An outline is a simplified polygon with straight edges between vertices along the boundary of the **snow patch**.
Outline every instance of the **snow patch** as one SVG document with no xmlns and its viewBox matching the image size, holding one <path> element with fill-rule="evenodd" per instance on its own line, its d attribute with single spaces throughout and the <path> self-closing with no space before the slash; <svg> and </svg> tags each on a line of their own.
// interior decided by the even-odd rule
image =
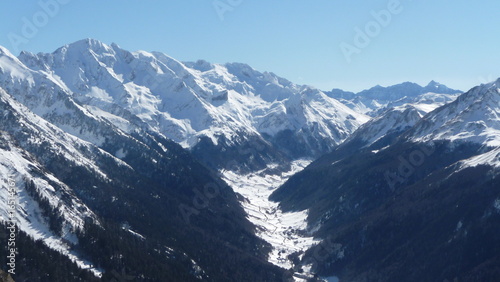
<svg viewBox="0 0 500 282">
<path fill-rule="evenodd" d="M 52 207 L 57 207 L 62 214 L 68 224 L 75 228 L 81 228 L 83 225 L 83 218 L 90 216 L 95 217 L 88 208 L 80 203 L 73 201 L 73 206 L 67 206 L 61 199 L 62 195 L 61 191 L 58 191 L 44 179 L 38 178 L 31 178 L 30 173 L 33 167 L 38 167 L 39 165 L 30 161 L 25 158 L 23 153 L 16 148 L 13 148 L 9 151 L 0 150 L 0 175 L 15 175 L 15 181 L 17 193 L 16 197 L 17 207 L 16 220 L 19 229 L 25 232 L 35 240 L 42 240 L 48 247 L 61 253 L 77 264 L 80 268 L 89 270 L 99 277 L 102 275 L 102 270 L 93 267 L 91 263 L 79 257 L 77 253 L 71 250 L 71 244 L 76 243 L 76 237 L 70 232 L 68 227 L 64 228 L 63 233 L 61 237 L 55 235 L 49 228 L 45 218 L 41 217 L 42 212 L 37 204 L 28 194 L 24 188 L 25 182 L 25 177 L 34 181 L 41 196 L 47 199 Z M 7 199 L 7 189 L 6 184 L 3 180 L 0 184 L 0 217 L 4 220 L 8 218 Z M 61 187 L 66 186 L 50 174 L 46 176 Z"/>
<path fill-rule="evenodd" d="M 468 167 L 475 167 L 479 165 L 488 165 L 492 167 L 499 168 L 500 166 L 500 148 L 496 148 L 480 155 L 475 156 L 461 162 L 460 163 L 460 170 L 464 169 Z"/>
<path fill-rule="evenodd" d="M 500 199 L 496 199 L 493 206 L 494 206 L 495 209 L 499 212 L 500 212 Z"/>
<path fill-rule="evenodd" d="M 126 157 L 127 155 L 123 148 L 121 148 L 115 152 L 115 156 L 120 159 L 122 159 Z"/>
</svg>

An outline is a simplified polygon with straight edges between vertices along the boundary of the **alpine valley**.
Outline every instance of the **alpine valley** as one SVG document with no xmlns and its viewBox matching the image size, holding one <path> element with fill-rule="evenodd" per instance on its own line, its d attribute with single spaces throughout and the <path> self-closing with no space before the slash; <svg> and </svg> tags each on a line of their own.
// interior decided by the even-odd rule
<svg viewBox="0 0 500 282">
<path fill-rule="evenodd" d="M 9 239 L 15 234 L 15 272 L 10 274 L 15 281 L 500 281 L 500 81 L 483 84 L 464 93 L 433 81 L 424 86 L 409 82 L 387 87 L 377 86 L 356 94 L 342 90 L 322 91 L 311 86 L 297 85 L 270 72 L 260 72 L 242 63 L 214 64 L 205 61 L 181 62 L 162 53 L 124 50 L 115 44 L 108 45 L 90 38 L 64 46 L 49 54 L 21 52 L 17 57 L 0 46 L 0 242 L 3 254 L 10 254 Z M 0 256 L 0 277 L 9 275 L 9 257 Z"/>
</svg>

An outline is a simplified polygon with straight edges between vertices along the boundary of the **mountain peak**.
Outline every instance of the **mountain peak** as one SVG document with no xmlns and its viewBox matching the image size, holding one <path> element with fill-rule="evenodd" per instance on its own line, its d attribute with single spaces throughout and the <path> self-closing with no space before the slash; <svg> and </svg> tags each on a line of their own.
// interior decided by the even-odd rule
<svg viewBox="0 0 500 282">
<path fill-rule="evenodd" d="M 433 80 L 431 80 L 422 90 L 425 92 L 435 92 L 445 94 L 454 94 L 463 93 L 463 91 L 452 89 L 443 84 L 440 83 Z"/>
<path fill-rule="evenodd" d="M 62 49 L 72 49 L 79 52 L 84 52 L 90 50 L 91 50 L 97 53 L 100 53 L 112 50 L 114 49 L 98 40 L 89 38 L 86 38 L 64 46 Z M 59 48 L 56 52 L 60 50 L 62 48 Z"/>
<path fill-rule="evenodd" d="M 480 85 L 473 88 L 464 94 L 462 101 L 466 97 L 476 97 L 473 99 L 484 99 L 485 94 L 490 93 L 492 89 L 493 90 L 495 90 L 493 92 L 499 93 L 500 85 L 500 78 L 499 78 L 495 81 L 493 81 L 489 83 L 483 84 Z"/>
<path fill-rule="evenodd" d="M 111 46 L 113 49 L 121 49 L 121 47 L 117 44 L 113 42 L 112 41 Z"/>
<path fill-rule="evenodd" d="M 493 81 L 493 85 L 498 86 L 496 87 L 500 87 L 500 76 L 494 83 Z"/>
<path fill-rule="evenodd" d="M 207 71 L 211 69 L 213 69 L 213 65 L 209 62 L 205 60 L 200 59 L 195 62 L 192 67 L 197 69 L 198 70 L 203 71 Z"/>
<path fill-rule="evenodd" d="M 477 86 L 474 88 L 472 89 L 478 88 L 480 92 L 488 91 L 488 90 L 496 88 L 500 88 L 500 78 L 497 79 L 497 80 Z"/>
<path fill-rule="evenodd" d="M 494 82 L 477 86 L 465 93 L 459 96 L 455 101 L 440 108 L 429 115 L 412 129 L 412 131 L 409 135 L 412 139 L 417 141 L 436 140 L 446 140 L 475 143 L 487 146 L 498 146 L 500 143 L 500 125 L 499 121 L 500 109 L 499 105 L 500 99 L 500 79 Z"/>
<path fill-rule="evenodd" d="M 10 57 L 15 57 L 8 49 L 2 46 L 0 46 L 0 55 L 2 55 Z"/>
<path fill-rule="evenodd" d="M 479 86 L 477 91 L 473 91 L 474 89 L 470 91 L 472 96 L 476 96 L 477 101 L 478 100 L 486 100 L 488 96 L 489 97 L 495 101 L 499 101 L 500 93 L 500 78 L 499 78 L 495 81 L 491 82 L 487 84 L 483 84 Z"/>
<path fill-rule="evenodd" d="M 406 96 L 410 97 L 414 97 L 422 94 L 422 87 L 415 83 L 409 82 L 405 82 L 387 87 L 385 87 L 378 85 L 367 90 L 362 91 L 357 94 L 358 96 L 370 99 L 385 100 L 396 100 L 402 98 Z"/>
<path fill-rule="evenodd" d="M 83 44 L 89 46 L 102 46 L 105 44 L 100 41 L 95 39 L 89 38 L 84 38 L 86 39 L 79 40 L 71 44 L 79 45 Z"/>
</svg>

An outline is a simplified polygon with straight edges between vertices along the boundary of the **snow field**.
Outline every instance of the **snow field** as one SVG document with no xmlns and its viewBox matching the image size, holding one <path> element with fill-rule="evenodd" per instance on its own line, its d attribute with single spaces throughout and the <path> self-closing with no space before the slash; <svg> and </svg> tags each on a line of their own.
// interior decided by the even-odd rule
<svg viewBox="0 0 500 282">
<path fill-rule="evenodd" d="M 280 175 L 273 175 L 267 174 L 263 171 L 241 175 L 228 171 L 223 172 L 223 178 L 233 189 L 236 193 L 240 194 L 246 199 L 241 203 L 248 215 L 248 219 L 257 226 L 257 235 L 272 245 L 273 249 L 268 258 L 269 262 L 286 269 L 290 269 L 293 265 L 287 256 L 293 253 L 307 250 L 311 246 L 320 242 L 314 239 L 308 231 L 307 221 L 308 211 L 292 212 L 284 212 L 279 208 L 278 204 L 269 200 L 269 196 L 292 175 L 303 169 L 311 161 L 305 160 L 298 160 L 293 163 L 291 170 Z"/>
</svg>

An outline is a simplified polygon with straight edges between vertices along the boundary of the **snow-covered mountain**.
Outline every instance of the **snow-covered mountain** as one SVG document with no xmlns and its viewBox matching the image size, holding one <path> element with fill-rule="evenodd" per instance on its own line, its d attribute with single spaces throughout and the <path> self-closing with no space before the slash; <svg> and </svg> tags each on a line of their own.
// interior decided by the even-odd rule
<svg viewBox="0 0 500 282">
<path fill-rule="evenodd" d="M 431 108 L 436 108 L 455 99 L 462 91 L 451 89 L 444 85 L 431 80 L 429 84 L 423 87 L 415 83 L 407 82 L 387 87 L 376 86 L 358 93 L 348 92 L 338 89 L 334 89 L 329 92 L 324 92 L 331 97 L 337 99 L 355 111 L 374 117 L 387 109 L 409 103 L 418 104 L 422 106 L 429 105 L 421 110 L 429 112 Z"/>
<path fill-rule="evenodd" d="M 81 259 L 71 251 L 71 244 L 77 244 L 76 231 L 82 229 L 86 219 L 98 220 L 96 215 L 79 199 L 71 188 L 46 169 L 47 162 L 59 155 L 64 155 L 66 159 L 75 166 L 79 166 L 102 178 L 106 178 L 105 174 L 96 166 L 97 154 L 110 158 L 109 154 L 98 150 L 90 144 L 65 133 L 63 131 L 30 112 L 27 108 L 12 99 L 4 90 L 0 89 L 0 111 L 2 118 L 0 125 L 0 174 L 4 179 L 11 176 L 18 191 L 16 197 L 19 204 L 19 211 L 16 218 L 20 229 L 30 235 L 34 240 L 42 240 L 50 247 L 67 255 L 82 267 L 89 267 L 90 263 Z M 0 185 L 1 191 L 0 217 L 2 222 L 8 220 L 7 197 L 8 182 L 3 181 Z M 49 220 L 42 215 L 52 213 L 59 221 Z M 35 198 L 45 199 L 49 206 L 42 206 Z M 100 269 L 92 269 L 96 274 L 100 274 Z M 32 190 L 27 189 L 31 184 Z"/>
<path fill-rule="evenodd" d="M 499 167 L 500 169 L 500 147 L 491 150 L 487 152 L 470 158 L 462 161 L 461 163 L 460 161 L 461 167 L 460 169 L 463 169 L 469 167 L 486 166 L 498 169 Z M 498 208 L 500 211 L 500 200 L 498 203 Z"/>
<path fill-rule="evenodd" d="M 423 116 L 419 110 L 413 105 L 406 104 L 406 105 L 396 107 L 388 110 L 368 122 L 361 127 L 346 140 L 346 144 L 352 140 L 358 140 L 366 146 L 370 145 L 382 139 L 383 138 L 393 134 L 399 134 L 408 129 L 418 122 Z"/>
<path fill-rule="evenodd" d="M 394 143 L 401 134 L 410 129 L 428 113 L 456 99 L 457 95 L 445 94 L 426 93 L 413 97 L 405 97 L 389 103 L 385 106 L 377 110 L 370 113 L 376 115 L 371 119 L 362 125 L 343 142 L 336 149 L 338 159 L 354 154 L 359 150 L 370 148 L 374 153 Z"/>
<path fill-rule="evenodd" d="M 159 52 L 127 51 L 115 44 L 107 45 L 96 40 L 88 39 L 61 47 L 51 54 L 22 52 L 18 58 L 0 46 L 0 174 L 13 176 L 18 190 L 20 229 L 95 274 L 107 275 L 118 266 L 133 270 L 145 279 L 167 281 L 265 281 L 288 281 L 292 276 L 312 279 L 315 273 L 363 279 L 381 269 L 394 277 L 401 277 L 397 262 L 408 258 L 395 252 L 386 257 L 386 251 L 406 247 L 407 239 L 433 230 L 420 225 L 427 220 L 443 227 L 447 219 L 438 216 L 449 213 L 476 237 L 461 241 L 450 235 L 452 239 L 472 245 L 473 238 L 489 239 L 469 228 L 475 224 L 496 219 L 500 194 L 488 188 L 498 187 L 500 132 L 500 80 L 479 86 L 464 94 L 433 81 L 424 87 L 409 82 L 387 87 L 378 86 L 356 94 L 339 90 L 324 92 L 309 86 L 297 85 L 270 72 L 260 72 L 242 63 L 214 64 L 205 61 L 181 62 Z M 6 182 L 0 183 L 0 213 L 2 225 L 8 215 Z M 435 261 L 441 266 L 450 264 L 474 272 L 456 261 Z M 421 191 L 443 196 L 439 205 L 431 205 L 434 198 Z M 464 197 L 454 189 L 465 180 Z M 436 241 L 424 241 L 420 244 L 434 249 Z M 469 204 L 466 197 L 471 197 L 482 205 Z M 490 259 L 490 253 L 481 251 L 479 257 Z M 402 196 L 401 204 L 396 203 L 394 193 Z M 474 217 L 466 217 L 469 208 L 474 211 Z M 451 252 L 463 250 L 450 244 Z M 421 253 L 419 260 L 432 261 Z M 163 276 L 146 276 L 153 272 Z"/>
<path fill-rule="evenodd" d="M 240 269 L 236 273 L 259 280 L 263 277 L 281 276 L 282 270 L 267 263 L 265 258 L 270 246 L 253 234 L 253 226 L 246 218 L 234 192 L 215 173 L 196 161 L 192 155 L 178 145 L 151 129 L 141 117 L 117 105 L 109 105 L 109 113 L 90 104 L 84 104 L 78 99 L 84 99 L 66 86 L 58 75 L 46 70 L 32 70 L 5 49 L 0 48 L 0 171 L 2 175 L 0 212 L 2 228 L 8 216 L 6 185 L 14 182 L 17 191 L 18 211 L 16 218 L 19 229 L 34 240 L 39 239 L 40 248 L 30 250 L 42 259 L 47 255 L 41 246 L 46 246 L 63 254 L 81 266 L 112 281 L 112 271 L 118 271 L 125 266 L 144 278 L 159 281 L 193 281 L 210 277 L 216 281 L 221 274 L 211 266 L 216 258 L 218 265 L 228 269 Z M 207 185 L 217 192 L 214 199 L 210 198 L 209 206 L 201 208 L 193 199 L 198 199 L 199 188 L 206 194 Z M 25 260 L 18 264 L 25 267 L 24 273 L 36 275 L 35 261 Z M 113 249 L 96 248 L 97 243 L 106 245 L 113 244 Z M 69 271 L 63 274 L 71 280 L 80 281 Z M 186 224 L 186 211 L 192 213 L 191 220 L 193 224 Z M 235 252 L 241 255 L 227 260 Z M 153 266 L 159 270 L 154 272 L 147 270 Z M 264 272 L 252 272 L 253 266 Z M 226 229 L 219 226 L 231 226 L 231 232 Z M 110 258 L 127 257 L 125 261 Z M 11 174 L 14 181 L 6 181 Z"/>
<path fill-rule="evenodd" d="M 15 77 L 29 85 L 34 76 L 44 76 L 50 87 L 59 88 L 81 104 L 90 112 L 113 123 L 128 132 L 136 128 L 146 128 L 169 138 L 195 152 L 206 151 L 216 147 L 220 154 L 230 154 L 225 161 L 234 157 L 233 147 L 257 147 L 264 163 L 279 162 L 283 157 L 290 158 L 319 156 L 341 142 L 360 125 L 367 121 L 367 117 L 352 110 L 318 90 L 307 86 L 299 86 L 268 72 L 261 73 L 244 64 L 235 63 L 222 65 L 205 62 L 184 63 L 157 52 L 150 53 L 142 51 L 130 52 L 122 49 L 115 44 L 109 46 L 96 40 L 86 39 L 62 47 L 50 54 L 34 54 L 22 52 L 18 59 L 4 54 L 4 61 L 9 61 L 10 67 L 3 72 L 12 72 L 8 79 Z M 216 166 L 226 166 L 220 163 Z"/>
<path fill-rule="evenodd" d="M 255 256 L 255 266 L 266 262 L 256 260 L 269 252 L 269 245 L 255 236 L 232 191 L 168 139 L 174 140 L 214 167 L 236 170 L 287 166 L 289 160 L 301 157 L 315 157 L 333 148 L 368 119 L 314 88 L 296 85 L 271 73 L 261 73 L 244 64 L 217 65 L 205 62 L 181 63 L 161 53 L 129 52 L 119 48 L 116 44 L 109 46 L 95 40 L 83 40 L 63 47 L 51 54 L 32 54 L 24 52 L 17 58 L 6 49 L 0 47 L 0 83 L 2 104 L 2 150 L 0 154 L 2 175 L 15 175 L 23 210 L 20 229 L 35 239 L 40 239 L 48 246 L 66 255 L 82 267 L 90 268 L 96 274 L 109 273 L 109 266 L 91 267 L 95 260 L 108 255 L 73 251 L 82 244 L 94 242 L 101 236 L 91 224 L 112 230 L 114 223 L 125 227 L 125 235 L 117 233 L 111 236 L 130 236 L 144 240 L 164 234 L 160 241 L 170 254 L 156 261 L 167 266 L 175 262 L 172 257 L 183 257 L 188 261 L 177 267 L 189 274 L 186 279 L 220 275 L 209 272 L 208 254 L 216 249 L 225 257 L 223 244 Z M 203 212 L 196 210 L 198 223 L 195 233 L 205 237 L 187 236 L 191 226 L 183 226 L 184 214 L 179 214 L 179 204 L 189 206 L 198 189 L 206 181 L 224 186 L 217 206 Z M 237 226 L 234 232 L 219 234 L 218 224 Z M 154 225 L 174 226 L 177 231 L 152 228 L 147 217 L 155 220 Z M 281 272 L 278 268 L 264 266 L 271 276 Z M 2 218 L 7 218 L 7 207 L 1 204 Z M 244 250 L 242 245 L 252 241 L 250 250 Z M 147 200 L 148 208 L 141 207 L 141 200 Z M 196 263 L 190 256 L 198 251 Z M 157 214 L 170 214 L 167 219 Z M 133 216 L 140 209 L 141 216 Z"/>
<path fill-rule="evenodd" d="M 363 146 L 368 146 L 376 142 L 396 136 L 412 127 L 422 118 L 427 114 L 432 111 L 455 100 L 458 96 L 447 94 L 426 93 L 413 98 L 403 98 L 390 103 L 386 106 L 378 110 L 378 115 L 374 117 L 355 131 L 343 144 L 355 141 L 363 143 Z M 388 145 L 384 141 L 379 145 Z"/>
<path fill-rule="evenodd" d="M 371 114 L 376 116 L 385 111 L 389 109 L 405 105 L 410 105 L 414 107 L 418 110 L 420 114 L 424 115 L 438 108 L 455 100 L 461 93 L 451 94 L 441 94 L 429 92 L 427 93 L 421 94 L 415 97 L 406 97 L 390 102 L 385 106 L 375 111 L 370 113 Z"/>
<path fill-rule="evenodd" d="M 500 260 L 500 242 L 498 238 L 500 215 L 500 161 L 499 142 L 500 80 L 478 86 L 459 96 L 456 100 L 435 109 L 407 104 L 389 109 L 363 125 L 335 150 L 313 162 L 302 171 L 294 175 L 271 195 L 272 200 L 279 201 L 280 207 L 286 211 L 308 211 L 308 228 L 318 227 L 315 239 L 322 238 L 322 242 L 307 251 L 295 268 L 303 268 L 320 276 L 338 276 L 340 280 L 353 281 L 377 280 L 432 281 L 450 280 L 479 281 L 498 280 L 499 276 L 494 267 Z M 424 115 L 425 110 L 433 110 Z"/>
<path fill-rule="evenodd" d="M 500 80 L 475 87 L 466 93 L 460 96 L 457 100 L 438 109 L 427 116 L 412 129 L 408 134 L 409 139 L 419 142 L 424 142 L 432 140 L 447 140 L 455 142 L 468 142 L 481 144 L 488 147 L 500 147 Z"/>
<path fill-rule="evenodd" d="M 42 245 L 62 253 L 81 268 L 88 269 L 107 280 L 113 279 L 112 273 L 125 265 L 137 275 L 159 281 L 194 281 L 219 275 L 217 271 L 210 270 L 213 258 L 228 258 L 230 252 L 244 253 L 245 263 L 237 262 L 240 258 L 231 258 L 231 269 L 242 267 L 240 273 L 247 272 L 249 262 L 267 274 L 255 274 L 250 269 L 246 275 L 258 280 L 270 276 L 280 276 L 280 270 L 264 263 L 267 245 L 253 234 L 253 227 L 247 220 L 234 192 L 212 172 L 208 170 L 177 144 L 164 138 L 143 132 L 126 133 L 108 122 L 87 112 L 82 108 L 73 108 L 75 104 L 61 98 L 60 109 L 51 111 L 50 99 L 41 99 L 46 108 L 46 116 L 55 122 L 50 123 L 19 102 L 18 98 L 0 89 L 0 171 L 3 180 L 0 187 L 0 226 L 4 227 L 9 216 L 9 198 L 7 186 L 13 184 L 17 190 L 15 220 L 19 229 Z M 100 132 L 99 146 L 68 133 L 61 129 L 72 122 L 74 118 L 80 118 L 80 132 L 84 138 Z M 193 204 L 199 193 L 199 188 L 211 197 L 207 207 Z M 32 261 L 19 262 L 20 268 L 35 267 Z M 46 255 L 40 247 L 31 251 L 41 258 Z M 97 242 L 104 245 L 113 244 L 113 248 L 107 250 L 96 247 Z M 115 261 L 112 256 L 125 256 L 129 262 Z M 136 259 L 150 261 L 143 265 L 131 262 Z M 154 273 L 147 270 L 152 264 L 160 268 Z M 186 209 L 190 217 L 192 225 L 186 222 Z M 68 272 L 65 277 L 81 281 Z M 32 275 L 32 269 L 21 272 Z M 232 226 L 230 231 L 219 226 Z M 86 130 L 95 121 L 96 127 Z M 211 186 L 209 195 L 206 189 L 207 185 Z M 39 277 L 34 274 L 29 280 Z M 249 243 L 251 250 L 246 249 Z"/>
</svg>

